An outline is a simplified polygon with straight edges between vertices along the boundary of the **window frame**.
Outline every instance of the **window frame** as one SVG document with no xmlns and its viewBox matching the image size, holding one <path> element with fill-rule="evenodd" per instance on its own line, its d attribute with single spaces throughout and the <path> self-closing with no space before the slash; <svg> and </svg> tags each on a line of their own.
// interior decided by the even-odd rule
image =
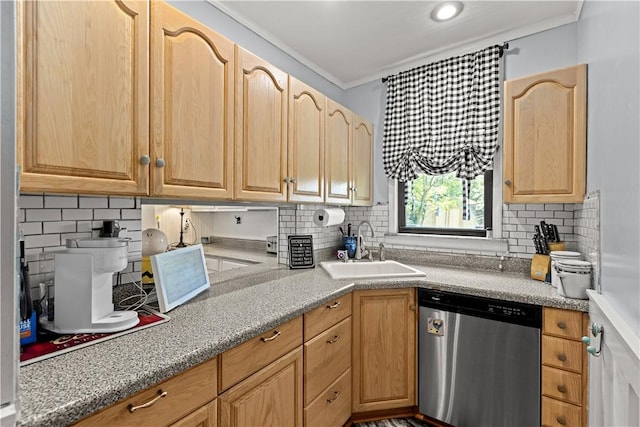
<svg viewBox="0 0 640 427">
<path fill-rule="evenodd" d="M 422 227 L 406 227 L 406 216 L 404 198 L 404 183 L 397 180 L 397 217 L 398 233 L 403 233 L 425 235 L 457 236 L 476 237 L 487 237 L 487 229 L 491 230 L 493 223 L 493 194 L 494 178 L 493 169 L 487 169 L 484 174 L 484 223 L 485 227 L 483 230 L 458 228 Z"/>
</svg>

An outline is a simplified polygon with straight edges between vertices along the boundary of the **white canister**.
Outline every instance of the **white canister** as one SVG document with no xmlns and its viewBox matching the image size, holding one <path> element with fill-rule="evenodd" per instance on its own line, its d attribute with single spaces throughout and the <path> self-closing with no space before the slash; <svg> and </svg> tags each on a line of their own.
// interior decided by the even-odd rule
<svg viewBox="0 0 640 427">
<path fill-rule="evenodd" d="M 549 255 L 551 259 L 551 283 L 554 288 L 558 288 L 559 283 L 559 279 L 557 274 L 556 265 L 558 260 L 563 260 L 570 259 L 581 260 L 582 256 L 581 253 L 572 251 L 551 251 Z"/>
<path fill-rule="evenodd" d="M 562 260 L 558 260 L 556 264 L 557 274 L 559 279 L 558 290 L 559 294 L 568 298 L 581 299 L 589 299 L 585 291 L 591 288 L 591 263 L 586 261 L 567 259 Z"/>
</svg>

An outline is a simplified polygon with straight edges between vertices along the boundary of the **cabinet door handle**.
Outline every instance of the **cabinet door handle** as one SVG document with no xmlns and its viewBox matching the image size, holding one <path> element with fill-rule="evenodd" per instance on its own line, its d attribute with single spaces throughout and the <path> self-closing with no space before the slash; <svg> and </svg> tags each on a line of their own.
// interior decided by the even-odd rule
<svg viewBox="0 0 640 427">
<path fill-rule="evenodd" d="M 557 415 L 556 420 L 560 425 L 566 425 L 566 418 L 563 416 L 558 416 Z"/>
<path fill-rule="evenodd" d="M 127 408 L 128 408 L 129 412 L 132 413 L 137 410 L 149 407 L 156 403 L 159 399 L 166 397 L 168 393 L 167 392 L 162 390 L 163 389 L 159 389 L 157 392 L 158 396 L 157 396 L 151 400 L 143 404 L 135 406 L 133 404 L 129 404 Z"/>
<path fill-rule="evenodd" d="M 558 328 L 562 330 L 566 329 L 566 325 L 565 322 L 561 321 L 557 323 Z"/>
<path fill-rule="evenodd" d="M 145 166 L 149 164 L 150 164 L 151 160 L 149 156 L 147 155 L 142 155 L 140 159 L 140 164 Z"/>
<path fill-rule="evenodd" d="M 332 403 L 339 397 L 340 393 L 340 391 L 334 391 L 334 394 L 332 398 L 327 399 L 327 401 L 328 403 Z"/>
<path fill-rule="evenodd" d="M 293 177 L 289 179 L 290 182 L 295 184 L 296 183 L 296 179 L 297 178 Z"/>
<path fill-rule="evenodd" d="M 261 338 L 262 342 L 267 342 L 275 340 L 277 337 L 281 335 L 281 331 L 275 330 L 273 336 L 272 336 L 268 338 L 264 338 L 264 337 Z"/>
<path fill-rule="evenodd" d="M 290 181 L 288 177 L 286 177 L 283 179 L 284 183 L 289 183 Z"/>
<path fill-rule="evenodd" d="M 563 393 L 563 394 L 567 392 L 567 390 L 566 386 L 561 384 L 562 385 L 558 385 L 557 388 L 558 392 Z"/>
<path fill-rule="evenodd" d="M 330 344 L 336 343 L 340 338 L 340 336 L 339 335 L 335 335 L 332 339 L 327 340 L 327 343 Z"/>
<path fill-rule="evenodd" d="M 337 308 L 340 304 L 340 301 L 336 301 L 335 303 L 331 305 L 327 305 L 326 308 L 329 309 L 333 309 Z"/>
<path fill-rule="evenodd" d="M 565 354 L 558 354 L 557 357 L 558 360 L 563 362 L 567 360 L 567 358 Z"/>
<path fill-rule="evenodd" d="M 504 181 L 505 185 L 510 186 L 512 185 L 512 181 L 509 179 L 508 179 Z"/>
<path fill-rule="evenodd" d="M 156 167 L 161 168 L 165 166 L 165 160 L 162 158 L 157 158 L 155 162 Z"/>
</svg>

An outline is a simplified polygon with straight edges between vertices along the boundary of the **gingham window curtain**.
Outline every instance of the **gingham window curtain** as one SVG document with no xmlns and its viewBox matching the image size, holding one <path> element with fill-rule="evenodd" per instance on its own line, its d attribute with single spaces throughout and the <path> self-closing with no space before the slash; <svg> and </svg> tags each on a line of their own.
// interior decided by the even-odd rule
<svg viewBox="0 0 640 427">
<path fill-rule="evenodd" d="M 409 183 L 421 174 L 440 175 L 453 172 L 463 180 L 463 219 L 470 219 L 470 211 L 467 201 L 469 196 L 470 180 L 484 173 L 491 164 L 497 146 L 500 106 L 500 46 L 495 45 L 476 52 L 440 61 L 387 77 L 387 100 L 385 113 L 383 143 L 383 160 L 386 176 Z"/>
</svg>

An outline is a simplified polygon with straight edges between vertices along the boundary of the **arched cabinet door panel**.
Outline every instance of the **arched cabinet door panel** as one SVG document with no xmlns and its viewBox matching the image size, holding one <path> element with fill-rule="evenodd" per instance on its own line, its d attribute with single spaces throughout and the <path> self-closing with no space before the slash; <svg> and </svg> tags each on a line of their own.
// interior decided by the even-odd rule
<svg viewBox="0 0 640 427">
<path fill-rule="evenodd" d="M 235 198 L 239 200 L 270 201 L 286 201 L 287 153 L 288 87 L 288 78 L 287 74 L 247 51 L 236 45 L 235 140 Z"/>
<path fill-rule="evenodd" d="M 225 199 L 232 199 L 233 161 L 233 108 L 234 44 L 197 21 L 164 2 L 152 2 L 151 17 L 151 74 L 152 102 L 151 106 L 152 174 L 152 194 L 162 196 Z M 165 161 L 157 163 L 157 159 Z"/>
<path fill-rule="evenodd" d="M 586 176 L 586 64 L 571 67 L 504 82 L 504 170 L 503 197 L 505 203 L 565 203 L 580 202 L 584 200 Z"/>
<path fill-rule="evenodd" d="M 21 191 L 144 195 L 148 194 L 148 163 L 140 160 L 148 156 L 149 140 L 148 112 L 149 94 L 148 35 L 149 5 L 147 1 L 119 1 L 37 2 L 27 1 L 18 3 L 18 41 L 18 100 L 17 161 L 21 168 Z"/>
</svg>

